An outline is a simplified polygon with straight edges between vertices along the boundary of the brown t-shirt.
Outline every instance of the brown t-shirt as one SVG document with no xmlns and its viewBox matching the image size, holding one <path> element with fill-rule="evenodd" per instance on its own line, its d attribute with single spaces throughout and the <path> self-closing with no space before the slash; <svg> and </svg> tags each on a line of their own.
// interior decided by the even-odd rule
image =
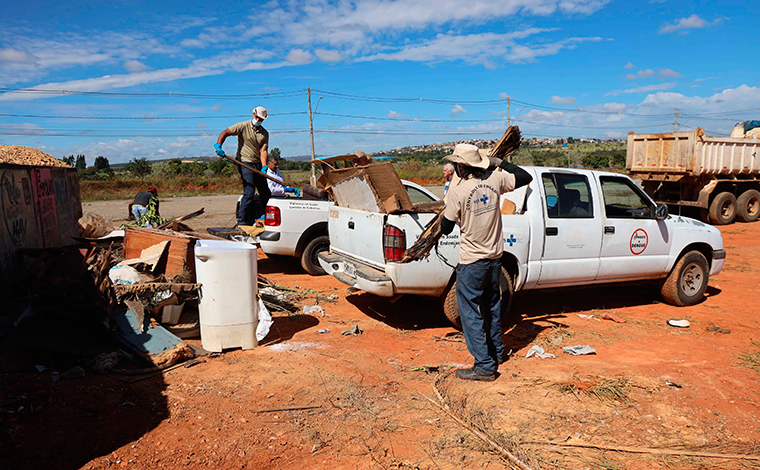
<svg viewBox="0 0 760 470">
<path fill-rule="evenodd" d="M 503 253 L 503 240 L 501 214 L 499 203 L 500 195 L 515 189 L 515 176 L 508 172 L 496 171 L 487 171 L 480 177 L 470 177 L 460 182 L 456 187 L 449 188 L 444 215 L 450 221 L 459 221 L 461 234 L 460 239 L 459 264 L 469 264 L 482 259 L 499 259 Z"/>
<path fill-rule="evenodd" d="M 231 134 L 238 136 L 238 149 L 236 154 L 237 158 L 244 162 L 260 162 L 261 148 L 268 143 L 269 136 L 268 131 L 261 126 L 253 126 L 250 120 L 237 123 L 227 129 Z"/>
</svg>

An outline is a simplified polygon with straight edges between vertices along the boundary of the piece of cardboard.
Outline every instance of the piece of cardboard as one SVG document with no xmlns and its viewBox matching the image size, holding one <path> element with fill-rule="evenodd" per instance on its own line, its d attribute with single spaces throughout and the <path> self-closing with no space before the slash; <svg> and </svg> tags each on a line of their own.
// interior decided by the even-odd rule
<svg viewBox="0 0 760 470">
<path fill-rule="evenodd" d="M 380 201 L 376 193 L 363 172 L 361 172 L 355 176 L 346 179 L 331 187 L 331 191 L 338 206 L 352 209 L 363 210 L 373 212 L 384 212 L 383 206 Z"/>
<path fill-rule="evenodd" d="M 320 186 L 332 193 L 337 205 L 344 207 L 352 207 L 355 203 L 363 207 L 368 207 L 371 202 L 369 194 L 361 181 L 353 181 L 348 185 L 336 191 L 336 187 L 347 180 L 358 177 L 363 178 L 372 193 L 376 196 L 375 201 L 378 209 L 365 209 L 387 213 L 385 202 L 396 197 L 397 205 L 396 211 L 409 211 L 413 210 L 413 205 L 398 175 L 390 162 L 358 167 L 334 170 L 323 174 L 319 179 Z M 347 191 L 348 187 L 360 191 L 360 194 L 352 194 Z M 336 196 L 336 192 L 341 192 L 341 197 Z M 361 202 L 353 200 L 361 197 Z"/>
</svg>

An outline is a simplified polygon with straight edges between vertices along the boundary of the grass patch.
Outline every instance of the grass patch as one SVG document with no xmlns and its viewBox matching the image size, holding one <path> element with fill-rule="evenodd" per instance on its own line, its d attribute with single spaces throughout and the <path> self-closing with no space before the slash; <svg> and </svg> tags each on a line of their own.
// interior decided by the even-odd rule
<svg viewBox="0 0 760 470">
<path fill-rule="evenodd" d="M 759 372 L 760 372 L 760 352 L 752 352 L 748 352 L 738 357 L 744 367 L 747 367 Z M 755 343 L 753 340 L 753 344 Z"/>
<path fill-rule="evenodd" d="M 559 391 L 566 394 L 572 394 L 579 398 L 582 395 L 594 397 L 603 401 L 611 401 L 625 403 L 629 401 L 629 395 L 632 385 L 631 381 L 628 377 L 622 376 L 607 378 L 593 377 L 585 379 L 578 378 L 577 376 L 573 376 L 567 381 L 559 382 L 555 383 L 555 388 Z"/>
</svg>

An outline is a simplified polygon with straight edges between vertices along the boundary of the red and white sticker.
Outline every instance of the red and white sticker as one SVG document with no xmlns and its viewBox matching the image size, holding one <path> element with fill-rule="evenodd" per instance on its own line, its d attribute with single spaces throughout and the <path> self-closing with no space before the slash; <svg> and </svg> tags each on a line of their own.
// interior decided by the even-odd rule
<svg viewBox="0 0 760 470">
<path fill-rule="evenodd" d="M 630 242 L 630 249 L 633 254 L 636 255 L 643 253 L 648 245 L 648 236 L 645 230 L 641 229 L 637 229 L 637 230 L 633 232 Z"/>
</svg>

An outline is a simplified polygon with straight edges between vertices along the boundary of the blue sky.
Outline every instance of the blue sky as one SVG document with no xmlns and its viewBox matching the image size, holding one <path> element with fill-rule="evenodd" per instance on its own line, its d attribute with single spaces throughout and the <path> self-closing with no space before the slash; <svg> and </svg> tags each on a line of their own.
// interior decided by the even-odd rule
<svg viewBox="0 0 760 470">
<path fill-rule="evenodd" d="M 0 144 L 35 146 L 55 156 L 85 153 L 90 164 L 100 154 L 116 164 L 136 157 L 159 158 L 211 155 L 219 132 L 233 123 L 250 118 L 252 107 L 263 104 L 269 111 L 270 147 L 279 147 L 286 158 L 310 154 L 306 89 L 312 87 L 316 154 L 325 155 L 363 150 L 368 152 L 436 142 L 500 137 L 506 125 L 507 96 L 511 98 L 510 116 L 526 136 L 624 138 L 627 132 L 670 132 L 677 107 L 679 131 L 703 126 L 710 135 L 728 135 L 735 122 L 760 117 L 760 84 L 758 14 L 746 6 L 716 6 L 706 2 L 659 0 L 636 2 L 596 0 L 406 0 L 253 2 L 137 1 L 97 6 L 67 2 L 4 2 L 0 22 Z M 234 139 L 224 145 L 229 154 L 235 149 Z"/>
</svg>

